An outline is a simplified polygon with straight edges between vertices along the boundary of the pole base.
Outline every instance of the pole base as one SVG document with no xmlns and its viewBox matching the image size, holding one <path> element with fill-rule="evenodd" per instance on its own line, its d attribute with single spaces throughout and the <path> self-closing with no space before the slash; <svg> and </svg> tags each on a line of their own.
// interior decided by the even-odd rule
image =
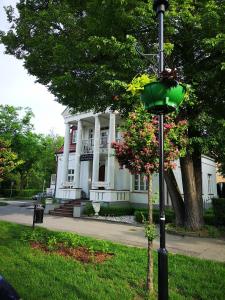
<svg viewBox="0 0 225 300">
<path fill-rule="evenodd" d="M 165 248 L 161 248 L 159 249 L 158 250 L 158 300 L 168 300 L 168 253 L 166 249 Z"/>
</svg>

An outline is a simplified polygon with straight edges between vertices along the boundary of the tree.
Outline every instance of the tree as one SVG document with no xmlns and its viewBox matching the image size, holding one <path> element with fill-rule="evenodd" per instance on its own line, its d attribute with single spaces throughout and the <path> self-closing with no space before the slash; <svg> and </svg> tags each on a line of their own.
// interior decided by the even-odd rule
<svg viewBox="0 0 225 300">
<path fill-rule="evenodd" d="M 23 60 L 29 73 L 36 76 L 38 81 L 47 86 L 60 102 L 71 107 L 78 112 L 93 109 L 104 111 L 106 107 L 112 107 L 126 113 L 133 110 L 137 100 L 131 96 L 125 96 L 124 88 L 137 73 L 155 70 L 156 62 L 143 60 L 136 52 L 135 45 L 138 41 L 142 53 L 156 53 L 157 44 L 157 32 L 156 23 L 153 17 L 152 0 L 107 1 L 93 0 L 73 1 L 69 0 L 59 1 L 21 0 L 17 5 L 19 13 L 18 18 L 11 7 L 7 8 L 8 19 L 11 24 L 11 29 L 6 33 L 1 32 L 1 39 L 6 47 L 6 53 L 13 55 Z M 203 225 L 203 218 L 201 182 L 201 150 L 195 142 L 204 136 L 204 132 L 195 126 L 196 122 L 203 111 L 214 120 L 225 115 L 224 96 L 225 92 L 224 77 L 224 40 L 225 34 L 224 19 L 225 1 L 217 0 L 204 0 L 200 1 L 192 0 L 180 1 L 170 0 L 170 9 L 165 16 L 165 30 L 166 42 L 173 44 L 174 52 L 165 60 L 168 66 L 177 68 L 183 81 L 192 84 L 194 89 L 192 101 L 181 109 L 179 114 L 181 120 L 187 116 L 189 127 L 188 132 L 189 144 L 186 156 L 181 159 L 181 167 L 184 190 L 184 196 L 188 209 L 185 222 L 189 228 L 197 229 Z M 177 204 L 181 196 L 177 188 L 172 171 L 166 177 L 171 195 L 177 198 Z"/>
<path fill-rule="evenodd" d="M 142 105 L 134 112 L 129 114 L 128 119 L 124 121 L 122 128 L 123 136 L 123 140 L 119 142 L 114 142 L 112 145 L 115 150 L 116 157 L 121 167 L 128 168 L 132 174 L 144 174 L 148 179 L 148 225 L 146 228 L 146 236 L 148 239 L 148 261 L 147 284 L 147 289 L 152 292 L 153 288 L 153 263 L 152 250 L 153 240 L 155 236 L 155 233 L 153 225 L 152 210 L 153 205 L 152 200 L 152 174 L 158 172 L 159 162 L 159 150 L 158 127 L 158 117 L 146 113 Z M 187 127 L 186 121 L 180 121 L 176 123 L 174 119 L 167 116 L 165 120 L 164 128 L 165 136 L 165 169 L 168 170 L 175 167 L 174 161 L 180 156 L 184 156 L 186 143 L 185 134 Z"/>
<path fill-rule="evenodd" d="M 33 114 L 29 108 L 24 109 L 6 105 L 0 105 L 0 132 L 1 138 L 7 141 L 21 164 L 16 164 L 14 169 L 12 169 L 2 184 L 7 186 L 8 178 L 10 182 L 12 177 L 17 178 L 17 184 L 21 190 L 28 188 L 33 188 L 42 189 L 44 180 L 49 185 L 51 174 L 55 172 L 56 163 L 55 158 L 55 152 L 62 144 L 62 138 L 54 134 L 50 134 L 46 136 L 33 132 L 33 127 L 31 121 Z"/>
<path fill-rule="evenodd" d="M 17 155 L 11 151 L 9 142 L 5 141 L 1 138 L 0 139 L 0 182 L 4 180 L 10 172 L 15 169 L 18 165 L 22 163 L 22 162 L 17 159 Z"/>
<path fill-rule="evenodd" d="M 56 159 L 55 154 L 58 149 L 63 145 L 63 137 L 56 135 L 52 133 L 48 135 L 41 135 L 39 136 L 41 145 L 39 154 L 37 159 L 35 163 L 29 173 L 29 182 L 28 187 L 37 188 L 39 188 L 45 186 L 49 186 L 50 182 L 51 174 L 56 173 Z"/>
</svg>

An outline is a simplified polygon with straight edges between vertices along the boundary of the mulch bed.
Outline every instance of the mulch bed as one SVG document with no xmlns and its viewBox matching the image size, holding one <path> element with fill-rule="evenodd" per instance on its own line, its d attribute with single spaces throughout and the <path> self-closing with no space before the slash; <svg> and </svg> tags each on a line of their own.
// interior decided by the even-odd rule
<svg viewBox="0 0 225 300">
<path fill-rule="evenodd" d="M 91 251 L 88 249 L 84 247 L 69 248 L 64 246 L 63 244 L 59 244 L 57 245 L 57 249 L 51 250 L 48 249 L 46 245 L 36 242 L 32 242 L 31 244 L 31 248 L 40 250 L 46 253 L 54 253 L 60 255 L 60 256 L 69 257 L 81 262 L 86 263 L 101 263 L 113 257 L 115 255 L 111 253 L 106 253 L 99 251 Z"/>
</svg>

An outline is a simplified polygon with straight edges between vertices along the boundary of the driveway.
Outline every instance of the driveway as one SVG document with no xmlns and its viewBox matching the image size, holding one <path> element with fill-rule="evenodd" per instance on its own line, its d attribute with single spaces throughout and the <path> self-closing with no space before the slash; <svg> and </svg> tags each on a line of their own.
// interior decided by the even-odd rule
<svg viewBox="0 0 225 300">
<path fill-rule="evenodd" d="M 81 235 L 94 237 L 96 238 L 108 240 L 119 243 L 131 246 L 143 247 L 147 247 L 147 242 L 144 236 L 144 231 L 142 226 L 136 226 L 130 225 L 109 223 L 92 220 L 82 219 L 78 219 L 45 215 L 44 219 L 44 223 L 39 226 L 54 230 L 63 231 L 67 231 L 77 233 Z M 225 240 L 219 239 L 206 238 L 184 237 L 167 234 L 166 237 L 167 250 L 172 253 L 177 253 L 207 259 L 225 262 Z M 0 220 L 18 223 L 19 224 L 32 225 L 33 214 L 32 203 L 31 201 L 11 201 L 9 205 L 5 206 L 0 206 Z M 159 241 L 157 238 L 154 242 L 154 247 L 156 250 L 159 246 Z"/>
</svg>

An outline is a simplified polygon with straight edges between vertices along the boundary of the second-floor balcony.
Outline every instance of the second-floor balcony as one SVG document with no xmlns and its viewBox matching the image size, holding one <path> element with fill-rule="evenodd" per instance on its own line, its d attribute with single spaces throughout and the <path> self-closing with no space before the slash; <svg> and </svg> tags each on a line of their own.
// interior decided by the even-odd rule
<svg viewBox="0 0 225 300">
<path fill-rule="evenodd" d="M 92 138 L 93 139 L 83 140 L 82 139 L 82 144 L 81 153 L 84 154 L 93 154 L 94 150 L 94 139 Z M 106 136 L 100 138 L 99 149 L 100 153 L 106 153 L 108 148 L 108 137 Z"/>
</svg>

